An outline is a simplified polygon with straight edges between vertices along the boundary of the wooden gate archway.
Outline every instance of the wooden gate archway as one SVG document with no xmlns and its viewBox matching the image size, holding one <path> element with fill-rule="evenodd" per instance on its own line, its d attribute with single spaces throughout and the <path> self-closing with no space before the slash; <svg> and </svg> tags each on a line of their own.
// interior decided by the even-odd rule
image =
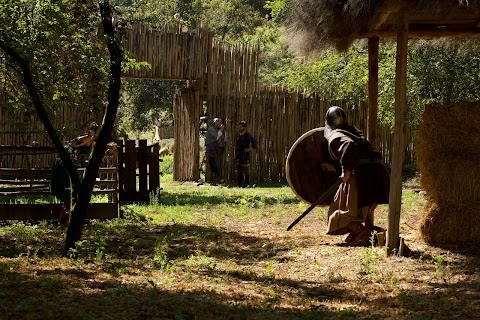
<svg viewBox="0 0 480 320">
<path fill-rule="evenodd" d="M 173 179 L 179 181 L 196 181 L 200 179 L 199 160 L 199 128 L 200 110 L 199 106 L 201 105 L 199 90 L 195 90 L 194 86 L 190 85 L 185 88 L 177 88 L 174 97 L 174 138 L 175 142 L 174 151 L 174 168 Z"/>
<path fill-rule="evenodd" d="M 153 30 L 145 26 L 135 26 L 127 32 L 126 48 L 137 61 L 147 61 L 151 68 L 134 69 L 124 74 L 125 77 L 150 78 L 161 80 L 185 80 L 197 83 L 199 98 L 193 91 L 183 90 L 177 91 L 175 98 L 174 171 L 174 180 L 197 180 L 197 157 L 199 153 L 198 136 L 198 116 L 203 113 L 203 92 L 206 92 L 206 118 L 207 124 L 215 117 L 223 118 L 230 141 L 226 146 L 224 162 L 224 177 L 228 182 L 235 179 L 234 150 L 235 125 L 237 121 L 244 120 L 249 124 L 248 130 L 259 139 L 260 145 L 253 157 L 251 177 L 257 182 L 273 180 L 278 181 L 285 181 L 285 161 L 289 148 L 301 134 L 309 130 L 323 125 L 322 118 L 329 103 L 317 95 L 307 95 L 301 92 L 288 92 L 282 88 L 259 86 L 258 77 L 259 45 L 230 45 L 217 40 L 200 24 L 194 32 L 183 32 L 180 26 L 166 26 L 160 30 Z M 367 131 L 378 132 L 379 140 L 378 145 L 383 154 L 390 155 L 392 146 L 392 135 L 387 125 L 376 128 L 371 123 Z M 356 106 L 342 105 L 354 113 L 365 113 L 359 102 Z M 366 132 L 368 118 L 364 117 L 356 124 Z"/>
</svg>

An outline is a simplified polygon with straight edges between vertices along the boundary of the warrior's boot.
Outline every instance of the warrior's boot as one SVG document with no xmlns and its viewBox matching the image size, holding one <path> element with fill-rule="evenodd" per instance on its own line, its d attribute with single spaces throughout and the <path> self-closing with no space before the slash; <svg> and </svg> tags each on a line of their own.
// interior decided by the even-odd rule
<svg viewBox="0 0 480 320">
<path fill-rule="evenodd" d="M 348 243 L 352 242 L 357 236 L 357 234 L 356 234 L 352 232 L 353 233 L 349 233 L 347 237 L 345 238 L 345 242 Z"/>
<path fill-rule="evenodd" d="M 358 246 L 364 243 L 369 240 L 371 232 L 371 228 L 363 226 L 360 222 L 356 221 L 352 221 L 347 225 L 347 229 L 350 231 L 350 235 L 352 235 L 352 240 L 347 243 L 351 246 Z"/>
</svg>

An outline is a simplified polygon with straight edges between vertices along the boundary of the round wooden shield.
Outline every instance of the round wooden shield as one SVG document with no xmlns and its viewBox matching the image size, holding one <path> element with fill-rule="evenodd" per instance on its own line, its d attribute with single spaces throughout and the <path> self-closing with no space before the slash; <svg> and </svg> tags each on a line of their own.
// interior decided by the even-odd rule
<svg viewBox="0 0 480 320">
<path fill-rule="evenodd" d="M 324 136 L 324 127 L 320 127 L 309 131 L 304 134 L 294 143 L 289 152 L 286 162 L 286 175 L 288 183 L 295 194 L 302 200 L 310 204 L 316 201 L 333 183 L 339 179 L 337 173 L 332 171 L 324 172 L 320 164 L 327 161 L 332 162 L 331 158 L 328 151 L 328 143 Z M 334 193 L 333 193 L 323 201 L 322 205 L 328 205 L 333 201 Z"/>
</svg>

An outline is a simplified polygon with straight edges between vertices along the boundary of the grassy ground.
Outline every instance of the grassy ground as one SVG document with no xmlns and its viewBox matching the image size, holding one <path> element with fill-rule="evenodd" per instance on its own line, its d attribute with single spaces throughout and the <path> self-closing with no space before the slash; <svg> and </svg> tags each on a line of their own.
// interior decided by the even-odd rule
<svg viewBox="0 0 480 320">
<path fill-rule="evenodd" d="M 427 245 L 420 240 L 416 230 L 418 217 L 424 202 L 414 182 L 409 184 L 403 195 L 401 234 L 414 254 L 410 257 L 387 257 L 383 248 L 364 247 L 354 248 L 339 246 L 343 238 L 325 235 L 326 208 L 316 208 L 290 232 L 285 229 L 308 206 L 297 200 L 287 186 L 261 186 L 254 189 L 231 188 L 166 181 L 164 176 L 161 197 L 152 196 L 149 204 L 130 204 L 123 207 L 126 218 L 107 222 L 89 221 L 77 250 L 70 258 L 60 258 L 65 234 L 65 227 L 47 223 L 1 223 L 0 228 L 0 319 L 333 319 L 472 319 L 480 316 L 480 299 L 479 254 L 473 251 L 456 252 Z M 387 206 L 381 206 L 376 213 L 376 224 L 387 228 Z"/>
</svg>

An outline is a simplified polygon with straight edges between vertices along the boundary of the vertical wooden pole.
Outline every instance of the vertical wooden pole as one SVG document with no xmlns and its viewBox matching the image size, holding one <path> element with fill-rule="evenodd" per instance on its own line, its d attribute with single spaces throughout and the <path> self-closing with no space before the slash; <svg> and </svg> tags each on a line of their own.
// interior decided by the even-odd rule
<svg viewBox="0 0 480 320">
<path fill-rule="evenodd" d="M 407 63 L 408 41 L 408 22 L 405 15 L 400 15 L 397 28 L 397 45 L 396 68 L 395 105 L 395 120 L 391 176 L 389 202 L 389 210 L 387 240 L 388 253 L 392 255 L 399 247 L 399 226 L 401 206 L 402 186 L 402 170 L 405 154 L 406 114 L 407 116 L 406 95 Z"/>
<path fill-rule="evenodd" d="M 126 189 L 125 182 L 126 177 L 125 176 L 124 166 L 125 158 L 124 147 L 123 140 L 118 140 L 116 141 L 117 147 L 117 158 L 118 178 L 118 182 L 117 187 L 118 185 L 119 200 L 124 200 L 125 193 Z"/>
<path fill-rule="evenodd" d="M 158 143 L 151 147 L 151 156 L 149 160 L 149 173 L 148 171 L 149 192 L 157 192 L 157 188 L 160 188 L 160 177 L 159 164 L 160 166 L 159 153 L 160 147 Z"/>
<path fill-rule="evenodd" d="M 126 176 L 125 174 L 126 182 L 126 187 L 127 195 L 125 200 L 130 200 L 134 198 L 137 190 L 136 185 L 137 187 L 136 171 L 137 167 L 137 163 L 136 144 L 135 140 L 125 140 L 125 166 Z"/>
<path fill-rule="evenodd" d="M 147 176 L 148 172 L 147 167 L 150 157 L 150 151 L 147 145 L 147 139 L 143 139 L 138 141 L 138 148 L 137 159 L 138 163 L 139 189 L 140 197 L 145 200 L 148 200 L 148 181 Z"/>
<path fill-rule="evenodd" d="M 368 51 L 369 57 L 368 64 L 369 70 L 368 93 L 368 133 L 367 138 L 372 145 L 378 150 L 378 61 L 379 41 L 379 37 L 371 37 L 368 41 Z"/>
<path fill-rule="evenodd" d="M 203 106 L 204 99 L 205 83 L 204 79 L 200 79 L 199 84 L 199 107 L 198 105 L 199 111 L 199 115 L 202 116 L 200 117 L 205 116 L 205 114 Z"/>
<path fill-rule="evenodd" d="M 378 150 L 378 61 L 379 41 L 379 37 L 371 37 L 368 41 L 368 66 L 369 70 L 368 93 L 368 97 L 367 138 L 373 147 Z M 374 215 L 372 214 L 368 215 L 366 219 L 366 224 L 372 228 L 374 225 Z"/>
<path fill-rule="evenodd" d="M 113 187 L 112 202 L 116 205 L 117 211 L 117 216 L 120 218 L 124 218 L 121 214 L 119 200 L 119 181 L 118 150 L 118 146 L 114 147 L 112 157 L 112 162 L 111 164 L 114 169 L 115 167 L 115 172 L 112 176 L 113 183 Z"/>
</svg>

